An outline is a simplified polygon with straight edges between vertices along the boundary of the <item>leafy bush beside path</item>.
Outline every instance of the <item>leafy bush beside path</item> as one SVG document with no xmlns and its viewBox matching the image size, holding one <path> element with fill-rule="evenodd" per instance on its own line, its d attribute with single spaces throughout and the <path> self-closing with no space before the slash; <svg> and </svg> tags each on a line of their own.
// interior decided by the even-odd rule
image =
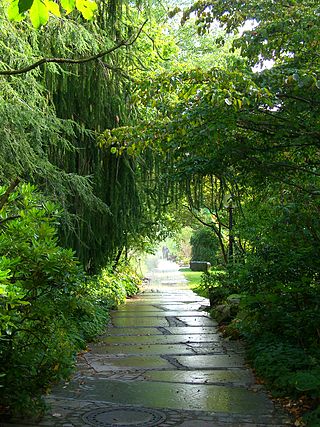
<svg viewBox="0 0 320 427">
<path fill-rule="evenodd" d="M 298 418 L 299 425 L 304 425 L 312 427 L 320 425 L 320 342 L 319 327 L 320 323 L 319 310 L 320 299 L 319 284 L 317 280 L 307 283 L 290 280 L 286 283 L 268 281 L 266 275 L 256 274 L 256 281 L 252 275 L 252 266 L 239 265 L 230 271 L 222 271 L 214 270 L 202 276 L 202 280 L 198 290 L 202 295 L 206 294 L 212 300 L 212 315 L 220 321 L 221 329 L 225 335 L 232 339 L 242 337 L 246 341 L 247 355 L 259 379 L 263 381 L 275 397 L 285 399 L 287 408 Z M 265 267 L 262 262 L 255 264 L 256 273 L 258 268 L 262 271 Z M 269 275 L 273 279 L 272 268 L 268 266 Z M 250 287 L 248 283 L 248 276 L 250 272 L 251 276 Z"/>
<path fill-rule="evenodd" d="M 102 332 L 108 319 L 108 310 L 123 302 L 126 296 L 136 293 L 138 289 L 139 278 L 132 275 L 129 267 L 125 266 L 116 273 L 107 268 L 97 278 L 88 278 L 71 250 L 62 248 L 58 243 L 57 230 L 59 223 L 59 211 L 56 205 L 45 200 L 42 195 L 32 185 L 23 184 L 9 191 L 4 187 L 0 187 L 0 381 L 0 412 L 19 415 L 33 415 L 41 412 L 44 408 L 41 395 L 54 382 L 69 376 L 73 369 L 77 352 L 86 347 L 86 342 Z"/>
</svg>

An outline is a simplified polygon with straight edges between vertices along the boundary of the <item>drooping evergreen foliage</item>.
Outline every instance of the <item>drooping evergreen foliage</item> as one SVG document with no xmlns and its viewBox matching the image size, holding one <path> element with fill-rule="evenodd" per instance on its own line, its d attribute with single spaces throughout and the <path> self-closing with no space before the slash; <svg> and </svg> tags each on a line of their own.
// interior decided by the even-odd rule
<svg viewBox="0 0 320 427">
<path fill-rule="evenodd" d="M 64 244 L 75 248 L 80 258 L 90 269 L 94 269 L 117 256 L 128 244 L 129 235 L 139 234 L 139 223 L 142 219 L 141 204 L 135 179 L 134 164 L 130 159 L 118 158 L 98 147 L 96 143 L 96 133 L 107 128 L 113 128 L 119 123 L 125 123 L 129 118 L 132 108 L 128 102 L 130 98 L 130 79 L 120 67 L 130 66 L 129 52 L 115 54 L 114 58 L 107 58 L 108 64 L 101 61 L 91 64 L 68 67 L 62 74 L 46 76 L 57 114 L 60 118 L 73 120 L 80 126 L 71 144 L 77 149 L 64 155 L 58 147 L 50 152 L 50 158 L 63 170 L 90 177 L 94 193 L 106 209 L 99 209 L 95 206 L 89 206 L 75 195 L 66 201 L 73 216 L 72 231 L 67 222 L 62 236 Z M 129 27 L 125 29 L 123 34 L 110 35 L 110 18 L 105 10 L 101 10 L 98 22 L 98 30 L 94 31 L 92 38 L 100 37 L 104 42 L 113 37 L 126 38 L 136 30 Z M 89 39 L 83 47 L 85 53 L 94 50 Z M 64 52 L 64 46 L 61 51 L 53 51 L 52 55 L 59 56 Z M 95 51 L 103 48 L 100 43 L 96 43 Z"/>
<path fill-rule="evenodd" d="M 73 119 L 79 126 L 72 143 L 76 149 L 64 155 L 58 147 L 50 152 L 50 159 L 62 169 L 83 176 L 91 177 L 92 191 L 101 203 L 101 207 L 87 204 L 76 195 L 71 195 L 67 201 L 68 211 L 72 216 L 72 229 L 67 221 L 62 236 L 64 244 L 75 248 L 79 257 L 85 264 L 87 268 L 94 271 L 108 260 L 115 259 L 128 244 L 128 234 L 139 234 L 138 224 L 141 217 L 141 207 L 133 172 L 134 164 L 125 158 L 117 159 L 108 152 L 99 149 L 96 143 L 96 132 L 116 126 L 118 122 L 126 123 L 130 114 L 130 106 L 128 102 L 130 86 L 130 79 L 120 67 L 130 67 L 129 46 L 124 54 L 116 52 L 113 57 L 95 63 L 68 67 L 60 74 L 46 74 L 46 81 L 58 116 L 63 119 Z M 129 26 L 116 34 L 110 31 L 111 16 L 101 6 L 98 20 L 91 28 L 90 40 L 83 40 L 82 53 L 93 54 L 104 48 L 103 44 L 107 42 L 112 45 L 111 40 L 130 37 L 136 29 Z M 65 41 L 62 46 L 51 48 L 51 55 L 60 56 L 65 52 Z M 78 38 L 77 26 L 74 26 L 74 32 Z M 53 28 L 52 39 L 56 31 L 62 31 Z M 91 39 L 95 42 L 94 46 Z"/>
<path fill-rule="evenodd" d="M 112 2 L 108 3 L 99 2 L 95 22 L 86 22 L 74 12 L 72 16 L 57 20 L 53 17 L 47 26 L 36 31 L 26 21 L 13 25 L 1 16 L 3 24 L 2 67 L 6 69 L 18 69 L 36 61 L 40 58 L 65 58 L 76 59 L 90 57 L 127 41 L 124 46 L 103 57 L 85 64 L 72 64 L 52 63 L 38 67 L 25 74 L 1 77 L 5 89 L 2 94 L 2 126 L 3 140 L 1 162 L 1 178 L 5 183 L 17 176 L 35 183 L 50 197 L 63 207 L 63 218 L 60 230 L 60 236 L 64 245 L 74 249 L 87 270 L 95 272 L 108 261 L 112 262 L 131 245 L 142 246 L 140 241 L 152 239 L 152 229 L 158 227 L 156 219 L 160 215 L 153 207 L 143 210 L 142 205 L 145 199 L 136 176 L 135 160 L 123 157 L 118 158 L 97 145 L 96 138 L 100 131 L 133 121 L 137 111 L 131 101 L 132 79 L 138 67 L 144 67 L 139 57 L 141 49 L 152 49 L 153 39 L 143 32 L 143 40 L 136 40 L 137 35 L 141 36 L 142 21 L 135 9 L 129 7 L 122 10 L 121 3 Z M 149 60 L 150 65 L 154 60 L 154 53 Z"/>
</svg>

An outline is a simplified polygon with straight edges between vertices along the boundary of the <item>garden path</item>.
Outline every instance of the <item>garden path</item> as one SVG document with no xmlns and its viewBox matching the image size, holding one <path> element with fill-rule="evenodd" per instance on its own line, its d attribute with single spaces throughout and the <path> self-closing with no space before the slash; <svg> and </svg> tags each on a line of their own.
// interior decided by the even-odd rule
<svg viewBox="0 0 320 427">
<path fill-rule="evenodd" d="M 34 425 L 52 427 L 93 427 L 121 426 L 148 427 L 156 426 L 203 427 L 241 427 L 284 426 L 290 424 L 280 409 L 275 407 L 261 386 L 256 384 L 252 372 L 245 364 L 242 345 L 238 342 L 230 342 L 219 335 L 216 322 L 210 318 L 205 309 L 208 304 L 207 300 L 196 295 L 190 290 L 176 264 L 162 259 L 156 268 L 151 271 L 143 292 L 112 313 L 110 324 L 98 342 L 90 345 L 89 351 L 79 356 L 77 372 L 69 382 L 55 388 L 46 399 L 52 408 L 42 421 Z M 26 421 L 15 425 L 21 427 L 31 425 Z"/>
</svg>

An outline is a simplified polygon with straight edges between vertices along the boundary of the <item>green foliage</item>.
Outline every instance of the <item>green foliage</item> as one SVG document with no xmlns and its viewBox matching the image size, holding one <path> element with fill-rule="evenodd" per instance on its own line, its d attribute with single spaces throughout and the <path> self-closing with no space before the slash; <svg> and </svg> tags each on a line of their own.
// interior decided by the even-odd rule
<svg viewBox="0 0 320 427">
<path fill-rule="evenodd" d="M 67 158 L 77 158 L 79 148 L 74 140 L 76 134 L 86 135 L 89 139 L 89 132 L 75 122 L 72 117 L 60 118 L 52 102 L 52 95 L 45 86 L 45 77 L 41 70 L 34 70 L 23 76 L 5 77 L 1 75 L 2 89 L 0 96 L 0 133 L 2 141 L 0 152 L 0 182 L 7 182 L 17 176 L 39 185 L 50 198 L 58 201 L 64 209 L 61 221 L 68 236 L 75 231 L 81 212 L 77 215 L 71 202 L 76 200 L 89 215 L 93 211 L 100 215 L 109 213 L 106 203 L 96 193 L 90 174 L 85 171 L 70 167 Z M 2 32 L 0 37 L 1 69 L 18 67 L 52 53 L 54 40 L 65 54 L 79 54 L 99 49 L 92 32 L 73 21 L 65 20 L 58 25 L 50 24 L 46 31 L 37 31 L 27 26 L 24 22 L 15 26 L 9 22 L 0 14 Z M 58 77 L 63 72 L 61 68 L 51 64 L 51 72 Z M 92 144 L 92 132 L 90 138 Z"/>
<path fill-rule="evenodd" d="M 108 309 L 124 301 L 126 295 L 131 295 L 138 290 L 138 278 L 127 268 L 121 269 L 117 274 L 105 273 L 96 281 L 88 280 L 74 255 L 73 251 L 59 247 L 56 228 L 59 223 L 59 211 L 55 205 L 48 201 L 30 185 L 21 184 L 18 189 L 12 188 L 10 192 L 4 187 L 0 187 L 0 288 L 0 372 L 2 385 L 0 392 L 2 405 L 9 407 L 12 413 L 33 415 L 42 408 L 40 396 L 52 383 L 68 376 L 73 368 L 76 354 L 80 349 L 84 349 L 87 341 L 102 332 L 108 317 Z"/>
<path fill-rule="evenodd" d="M 279 395 L 285 395 L 289 393 L 296 398 L 301 395 L 308 395 L 312 398 L 317 398 L 319 395 L 319 365 L 314 355 L 310 355 L 303 349 L 284 341 L 277 340 L 271 334 L 256 342 L 250 341 L 250 349 L 248 353 L 249 357 L 253 360 L 253 365 L 258 375 L 266 379 L 269 386 Z M 267 345 L 268 351 L 265 350 Z"/>
<path fill-rule="evenodd" d="M 157 41 L 161 34 L 160 29 L 155 23 L 149 24 L 133 46 L 117 51 L 105 58 L 105 63 L 99 62 L 76 66 L 66 66 L 61 73 L 46 73 L 46 83 L 53 100 L 57 115 L 64 120 L 75 120 L 78 126 L 71 140 L 74 151 L 65 152 L 57 145 L 50 152 L 50 159 L 62 169 L 83 176 L 90 177 L 93 193 L 100 202 L 99 206 L 90 205 L 76 194 L 66 194 L 65 206 L 70 214 L 66 219 L 61 234 L 63 245 L 74 248 L 87 270 L 94 273 L 129 249 L 140 249 L 162 238 L 162 231 L 171 220 L 158 207 L 157 194 L 146 187 L 145 170 L 149 168 L 149 160 L 143 159 L 143 171 L 140 162 L 126 155 L 120 157 L 96 144 L 96 137 L 102 130 L 115 127 L 136 119 L 136 103 L 131 99 L 132 79 L 137 73 L 137 67 L 153 67 L 160 62 L 152 47 L 154 42 L 157 47 Z M 75 51 L 82 55 L 96 53 L 114 44 L 114 39 L 126 39 L 136 32 L 142 16 L 129 6 L 121 16 L 125 23 L 120 26 L 120 16 L 115 29 L 108 5 L 100 3 L 96 22 L 82 27 L 83 32 L 79 30 L 79 24 L 67 21 L 64 29 L 53 25 L 48 28 L 52 35 L 42 39 L 43 47 L 53 56 L 64 56 L 66 50 L 73 56 Z M 142 64 L 140 50 L 151 52 L 148 61 Z M 57 31 L 59 35 L 59 43 L 52 43 Z"/>
<path fill-rule="evenodd" d="M 210 299 L 211 306 L 219 303 L 224 301 L 229 294 L 230 296 L 230 290 L 228 286 L 228 276 L 226 271 L 216 268 L 212 268 L 210 271 L 202 275 L 200 283 L 196 290 L 197 293 Z"/>
<path fill-rule="evenodd" d="M 188 265 L 190 261 L 191 257 L 191 251 L 190 238 L 192 234 L 193 230 L 190 226 L 183 226 L 184 223 L 188 223 L 188 219 L 184 219 L 181 214 L 180 218 L 175 218 L 175 213 L 174 212 L 170 213 L 173 219 L 172 224 L 172 228 L 168 230 L 170 234 L 158 247 L 162 249 L 164 246 L 168 248 L 170 257 L 180 264 L 184 265 Z"/>
<path fill-rule="evenodd" d="M 4 183 L 18 176 L 37 185 L 53 200 L 59 202 L 63 209 L 59 231 L 62 245 L 73 249 L 89 273 L 97 273 L 102 266 L 112 262 L 129 248 L 150 245 L 161 232 L 162 213 L 153 206 L 158 202 L 150 199 L 143 188 L 145 177 L 132 158 L 118 158 L 96 145 L 96 137 L 102 130 L 117 126 L 135 118 L 136 114 L 135 102 L 131 102 L 132 77 L 137 74 L 137 67 L 142 66 L 140 51 L 144 49 L 150 52 L 150 66 L 159 63 L 159 56 L 153 49 L 153 44 L 163 36 L 158 25 L 149 24 L 148 34 L 143 33 L 134 45 L 114 52 L 103 59 L 80 65 L 47 64 L 22 75 L 12 76 L 1 76 L 2 88 L 0 95 L 0 135 L 2 142 L 0 149 L 0 178 Z M 14 23 L 7 20 L 3 8 L 0 16 L 1 34 L 0 38 L 1 70 L 22 68 L 43 58 L 54 57 L 76 59 L 93 55 L 112 47 L 117 41 L 131 38 L 140 26 L 142 17 L 133 6 L 122 10 L 120 2 L 112 1 L 107 4 L 99 1 L 96 19 L 92 22 L 85 22 L 76 14 L 50 19 L 46 27 L 36 31 L 25 21 Z M 69 1 L 64 1 L 61 5 L 67 9 Z M 142 67 L 149 66 L 148 61 Z"/>
<path fill-rule="evenodd" d="M 68 14 L 76 8 L 82 14 L 83 18 L 88 20 L 92 19 L 97 8 L 97 3 L 93 0 L 61 0 L 59 3 L 51 0 L 10 0 L 8 8 L 8 16 L 10 20 L 19 21 L 23 20 L 28 11 L 32 25 L 36 28 L 39 28 L 48 22 L 50 14 L 56 17 L 61 17 L 61 9 L 63 9 L 65 14 Z"/>
<path fill-rule="evenodd" d="M 286 62 L 301 67 L 306 67 L 309 62 L 312 67 L 310 71 L 318 68 L 313 59 L 313 50 L 318 48 L 319 40 L 317 36 L 319 24 L 319 5 L 313 0 L 305 1 L 302 8 L 299 2 L 291 0 L 287 3 L 280 3 L 276 10 L 272 0 L 268 0 L 262 3 L 257 0 L 250 0 L 241 5 L 235 0 L 226 1 L 219 0 L 214 2 L 194 2 L 192 6 L 184 11 L 183 21 L 189 18 L 192 12 L 196 13 L 200 32 L 205 32 L 213 22 L 218 22 L 229 33 L 233 32 L 237 34 L 244 28 L 243 34 L 234 41 L 235 46 L 242 49 L 243 56 L 249 57 L 253 64 L 268 59 L 275 59 L 280 62 Z M 300 44 L 303 39 L 303 46 Z"/>
<path fill-rule="evenodd" d="M 94 299 L 108 308 L 113 309 L 124 303 L 126 298 L 134 295 L 138 292 L 141 281 L 140 277 L 132 270 L 128 264 L 122 263 L 117 266 L 117 270 L 113 271 L 111 267 L 103 269 L 99 275 L 90 284 L 90 294 L 94 296 Z"/>
<path fill-rule="evenodd" d="M 317 407 L 319 408 L 317 408 L 313 411 L 304 415 L 303 418 L 304 421 L 308 427 L 318 427 L 320 423 L 320 406 Z"/>
<path fill-rule="evenodd" d="M 208 227 L 204 227 L 198 229 L 194 231 L 191 237 L 190 241 L 192 248 L 192 261 L 201 261 L 210 262 L 212 266 L 217 263 L 216 254 L 218 250 L 219 246 L 216 235 Z"/>
<path fill-rule="evenodd" d="M 17 411 L 30 405 L 30 412 L 33 408 L 32 401 L 37 398 L 42 387 L 46 388 L 52 381 L 65 377 L 70 371 L 76 349 L 84 345 L 81 328 L 70 321 L 78 308 L 78 298 L 82 297 L 83 292 L 81 288 L 84 276 L 71 251 L 58 246 L 55 225 L 57 221 L 57 210 L 55 206 L 47 202 L 29 185 L 22 184 L 20 189 L 11 193 L 7 202 L 1 210 L 0 249 L 1 254 L 2 284 L 3 291 L 0 305 L 1 325 L 0 337 L 1 343 L 1 370 L 4 375 L 1 401 L 14 407 Z M 2 198 L 5 189 L 1 187 Z"/>
</svg>

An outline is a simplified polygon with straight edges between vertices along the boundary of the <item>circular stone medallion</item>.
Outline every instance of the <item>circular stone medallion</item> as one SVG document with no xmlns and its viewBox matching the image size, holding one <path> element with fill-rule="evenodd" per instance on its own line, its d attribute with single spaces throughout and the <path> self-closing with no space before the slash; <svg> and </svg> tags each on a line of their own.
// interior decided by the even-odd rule
<svg viewBox="0 0 320 427">
<path fill-rule="evenodd" d="M 151 427 L 156 426 L 165 421 L 166 415 L 162 412 L 151 409 L 120 407 L 114 407 L 116 408 L 99 409 L 88 412 L 82 417 L 84 421 L 93 426 L 104 427 Z"/>
</svg>

